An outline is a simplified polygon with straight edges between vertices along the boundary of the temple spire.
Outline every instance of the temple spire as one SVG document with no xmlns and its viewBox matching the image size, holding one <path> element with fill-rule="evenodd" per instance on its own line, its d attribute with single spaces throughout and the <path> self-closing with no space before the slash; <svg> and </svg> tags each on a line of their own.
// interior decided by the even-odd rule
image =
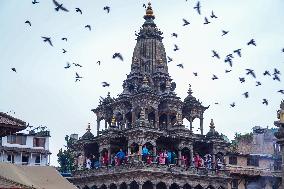
<svg viewBox="0 0 284 189">
<path fill-rule="evenodd" d="M 144 15 L 144 18 L 145 20 L 150 18 L 155 19 L 155 16 L 154 16 L 152 7 L 150 2 L 149 1 L 148 6 L 146 10 L 146 15 Z"/>
</svg>

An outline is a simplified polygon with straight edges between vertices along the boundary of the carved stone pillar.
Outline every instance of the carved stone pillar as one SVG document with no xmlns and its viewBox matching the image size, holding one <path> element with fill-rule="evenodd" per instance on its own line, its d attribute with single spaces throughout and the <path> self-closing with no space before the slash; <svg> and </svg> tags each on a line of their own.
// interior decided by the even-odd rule
<svg viewBox="0 0 284 189">
<path fill-rule="evenodd" d="M 108 159 L 110 165 L 111 163 L 111 148 L 109 146 L 108 151 Z"/>
<path fill-rule="evenodd" d="M 105 131 L 107 128 L 107 120 L 105 118 Z"/>
<path fill-rule="evenodd" d="M 126 123 L 125 125 L 126 121 L 125 115 L 124 111 L 122 115 L 123 116 L 122 125 L 121 123 L 121 128 L 123 131 L 126 127 Z"/>
<path fill-rule="evenodd" d="M 181 158 L 182 154 L 181 153 L 181 149 L 179 149 L 178 152 L 178 165 L 181 166 Z"/>
<path fill-rule="evenodd" d="M 153 155 L 156 156 L 157 154 L 157 149 L 156 145 L 154 146 L 153 147 Z"/>
<path fill-rule="evenodd" d="M 128 156 L 131 155 L 131 148 L 129 144 L 128 147 L 128 154 L 127 152 Z"/>
<path fill-rule="evenodd" d="M 135 111 L 133 109 L 131 113 L 132 115 L 132 127 L 135 127 L 136 117 Z"/>
<path fill-rule="evenodd" d="M 97 136 L 99 136 L 100 124 L 100 120 L 98 118 L 97 120 Z"/>
<path fill-rule="evenodd" d="M 193 150 L 193 146 L 191 143 L 190 148 L 190 160 L 189 158 L 190 163 L 189 161 L 190 166 L 193 166 L 193 160 L 194 154 Z"/>
<path fill-rule="evenodd" d="M 142 161 L 142 144 L 139 144 L 139 152 L 138 157 L 139 155 L 139 161 Z"/>
<path fill-rule="evenodd" d="M 167 124 L 166 128 L 169 128 L 170 126 L 170 116 L 171 115 L 167 114 Z"/>
<path fill-rule="evenodd" d="M 203 118 L 204 120 L 203 116 L 201 119 L 200 117 L 200 127 L 201 135 L 203 135 Z"/>
<path fill-rule="evenodd" d="M 139 183 L 139 189 L 143 189 L 142 188 L 143 183 Z"/>
<path fill-rule="evenodd" d="M 158 128 L 159 126 L 159 116 L 158 111 L 159 110 L 155 109 L 155 128 Z"/>
<path fill-rule="evenodd" d="M 192 122 L 193 122 L 193 118 L 190 116 L 189 120 L 190 124 L 190 131 L 194 130 L 193 129 Z"/>
</svg>

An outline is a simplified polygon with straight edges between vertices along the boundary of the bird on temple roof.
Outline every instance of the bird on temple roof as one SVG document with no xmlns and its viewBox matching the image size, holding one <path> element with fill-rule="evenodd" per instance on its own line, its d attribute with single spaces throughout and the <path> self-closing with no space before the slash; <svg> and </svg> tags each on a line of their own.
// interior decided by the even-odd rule
<svg viewBox="0 0 284 189">
<path fill-rule="evenodd" d="M 82 14 L 82 10 L 79 8 L 75 8 L 75 11 L 80 13 L 81 14 Z"/>
<path fill-rule="evenodd" d="M 110 84 L 106 82 L 102 82 L 102 86 L 105 87 L 109 87 L 110 85 Z"/>
<path fill-rule="evenodd" d="M 222 36 L 223 36 L 229 33 L 229 31 L 222 30 Z"/>
<path fill-rule="evenodd" d="M 174 37 L 176 37 L 177 39 L 178 35 L 179 34 L 174 33 L 173 32 L 171 36 Z"/>
<path fill-rule="evenodd" d="M 252 39 L 246 44 L 248 45 L 252 45 L 256 46 L 255 40 L 253 39 Z"/>
<path fill-rule="evenodd" d="M 256 76 L 254 72 L 254 70 L 250 69 L 246 69 L 247 72 L 246 75 L 252 75 L 255 79 L 256 77 Z"/>
<path fill-rule="evenodd" d="M 218 18 L 214 13 L 212 9 L 211 16 L 209 17 L 214 18 Z"/>
<path fill-rule="evenodd" d="M 183 26 L 189 25 L 191 23 L 189 22 L 185 19 L 183 17 L 183 22 L 184 22 Z"/>
<path fill-rule="evenodd" d="M 256 82 L 256 86 L 260 86 L 261 84 L 261 82 L 257 81 Z"/>
<path fill-rule="evenodd" d="M 105 10 L 107 11 L 108 14 L 110 11 L 110 7 L 108 6 L 106 6 L 102 9 Z"/>
<path fill-rule="evenodd" d="M 66 12 L 70 11 L 64 7 L 63 8 L 63 4 L 58 3 L 56 0 L 53 0 L 53 4 L 54 3 L 56 7 L 55 10 L 57 11 L 61 10 Z"/>
<path fill-rule="evenodd" d="M 265 104 L 267 107 L 268 103 L 267 99 L 263 99 L 262 105 L 263 104 Z"/>
<path fill-rule="evenodd" d="M 284 90 L 278 90 L 280 91 L 276 91 L 282 94 L 284 94 Z"/>
<path fill-rule="evenodd" d="M 238 50 L 234 50 L 233 52 L 238 54 L 239 57 L 241 57 L 241 49 L 236 49 Z"/>
<path fill-rule="evenodd" d="M 89 29 L 89 31 L 91 31 L 91 26 L 89 25 L 87 25 L 84 27 Z"/>
<path fill-rule="evenodd" d="M 240 82 L 243 83 L 245 82 L 245 78 L 243 77 L 239 77 Z"/>
<path fill-rule="evenodd" d="M 276 80 L 280 82 L 280 77 L 279 79 L 278 75 L 275 74 L 273 78 L 273 80 Z"/>
<path fill-rule="evenodd" d="M 196 12 L 197 11 L 200 16 L 201 14 L 201 9 L 200 11 L 201 5 L 200 7 L 200 3 L 199 0 L 194 8 L 195 10 L 196 8 Z"/>
<path fill-rule="evenodd" d="M 218 53 L 214 50 L 212 50 L 213 54 L 212 58 L 213 57 L 217 57 L 216 58 L 220 59 L 220 57 Z"/>
<path fill-rule="evenodd" d="M 24 22 L 29 25 L 30 26 L 31 26 L 31 22 L 28 20 Z"/>
<path fill-rule="evenodd" d="M 12 71 L 17 72 L 16 69 L 17 68 L 11 68 Z"/>
<path fill-rule="evenodd" d="M 174 50 L 175 51 L 179 50 L 179 48 L 175 43 L 173 51 Z"/>
<path fill-rule="evenodd" d="M 147 8 L 145 2 L 143 5 L 144 8 Z"/>
<path fill-rule="evenodd" d="M 249 94 L 250 93 L 246 92 L 242 94 L 246 97 L 244 98 L 247 98 L 249 97 Z"/>
<path fill-rule="evenodd" d="M 205 17 L 204 20 L 205 20 L 204 24 L 206 25 L 210 23 L 212 23 L 208 21 L 207 17 Z"/>
<path fill-rule="evenodd" d="M 214 73 L 212 79 L 213 80 L 219 79 Z"/>
<path fill-rule="evenodd" d="M 173 60 L 171 57 L 167 56 L 168 60 L 168 63 L 172 62 Z"/>
<path fill-rule="evenodd" d="M 225 73 L 228 73 L 232 71 L 233 70 L 225 70 Z"/>
<path fill-rule="evenodd" d="M 123 60 L 123 58 L 121 54 L 119 53 L 114 53 L 112 58 L 114 58 L 112 59 L 119 58 L 122 62 Z"/>
<path fill-rule="evenodd" d="M 268 75 L 271 76 L 270 72 L 266 70 L 263 74 L 264 76 Z"/>
<path fill-rule="evenodd" d="M 51 38 L 49 37 L 41 37 L 45 40 L 42 41 L 47 42 L 51 45 L 52 47 L 53 45 L 51 41 Z"/>
<path fill-rule="evenodd" d="M 184 68 L 183 64 L 177 64 L 178 67 L 183 68 Z"/>
<path fill-rule="evenodd" d="M 67 69 L 71 67 L 71 65 L 68 61 L 67 64 L 64 68 Z"/>
<path fill-rule="evenodd" d="M 32 4 L 40 3 L 38 1 L 34 0 L 32 2 Z"/>
</svg>

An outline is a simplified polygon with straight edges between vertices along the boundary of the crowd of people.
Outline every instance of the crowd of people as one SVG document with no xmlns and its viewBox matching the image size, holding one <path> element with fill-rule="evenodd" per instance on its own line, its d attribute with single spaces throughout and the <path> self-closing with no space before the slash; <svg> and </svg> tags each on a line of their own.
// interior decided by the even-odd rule
<svg viewBox="0 0 284 189">
<path fill-rule="evenodd" d="M 161 150 L 155 155 L 152 149 L 149 149 L 145 144 L 140 155 L 139 152 L 134 152 L 130 154 L 126 155 L 122 148 L 116 153 L 109 155 L 107 151 L 102 154 L 101 158 L 92 155 L 86 158 L 84 163 L 83 155 L 79 155 L 77 164 L 79 169 L 83 169 L 85 164 L 85 168 L 90 169 L 98 168 L 102 166 L 119 166 L 125 164 L 139 162 L 141 161 L 145 164 L 149 164 L 172 165 L 178 165 L 186 167 L 190 167 L 191 166 L 197 169 L 204 168 L 209 169 L 213 169 L 217 170 L 222 169 L 224 165 L 222 159 L 218 156 L 214 162 L 213 156 L 207 153 L 203 158 L 197 153 L 195 153 L 193 158 L 191 159 L 189 154 L 182 154 L 180 158 L 179 158 L 174 150 Z"/>
</svg>

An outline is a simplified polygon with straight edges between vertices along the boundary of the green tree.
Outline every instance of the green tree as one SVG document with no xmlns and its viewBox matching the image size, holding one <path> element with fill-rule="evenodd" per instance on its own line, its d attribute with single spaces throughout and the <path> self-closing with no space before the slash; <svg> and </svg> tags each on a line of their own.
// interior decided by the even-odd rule
<svg viewBox="0 0 284 189">
<path fill-rule="evenodd" d="M 72 144 L 74 143 L 74 139 L 70 138 L 67 134 L 65 137 L 66 145 L 63 146 L 67 149 L 60 149 L 57 155 L 58 159 L 58 163 L 60 164 L 60 172 L 64 173 L 68 173 L 74 170 L 75 170 L 75 164 L 74 159 L 75 161 L 75 156 L 73 151 L 72 148 Z"/>
</svg>

